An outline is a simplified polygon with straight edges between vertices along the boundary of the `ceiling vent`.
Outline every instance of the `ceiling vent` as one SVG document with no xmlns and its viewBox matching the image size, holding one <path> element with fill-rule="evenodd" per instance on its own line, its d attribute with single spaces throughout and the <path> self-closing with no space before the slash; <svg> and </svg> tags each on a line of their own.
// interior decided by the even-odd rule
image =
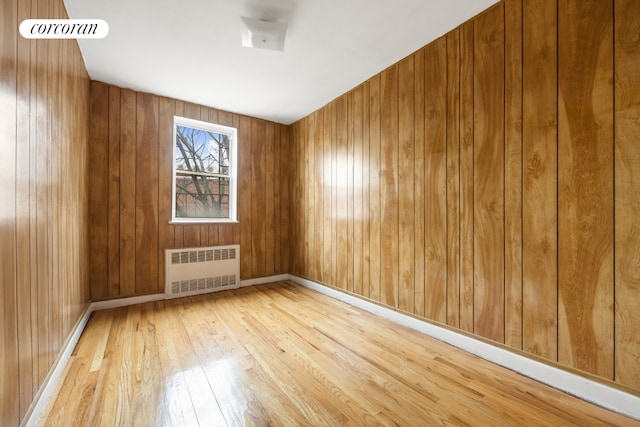
<svg viewBox="0 0 640 427">
<path fill-rule="evenodd" d="M 285 23 L 273 22 L 264 20 L 241 17 L 242 25 L 242 46 L 257 48 L 280 51 L 284 51 L 284 45 L 287 26 Z"/>
</svg>

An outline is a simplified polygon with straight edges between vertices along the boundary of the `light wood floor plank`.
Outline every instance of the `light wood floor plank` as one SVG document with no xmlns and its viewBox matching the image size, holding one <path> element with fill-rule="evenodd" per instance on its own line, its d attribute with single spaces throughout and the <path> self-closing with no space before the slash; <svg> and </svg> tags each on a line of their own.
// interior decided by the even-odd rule
<svg viewBox="0 0 640 427">
<path fill-rule="evenodd" d="M 639 422 L 595 406 L 377 316 L 287 281 L 230 291 L 101 311 L 93 314 L 44 415 L 40 426 L 72 425 L 207 426 L 360 426 L 365 425 L 398 426 L 451 425 L 458 426 L 565 425 L 588 426 L 633 426 Z"/>
</svg>

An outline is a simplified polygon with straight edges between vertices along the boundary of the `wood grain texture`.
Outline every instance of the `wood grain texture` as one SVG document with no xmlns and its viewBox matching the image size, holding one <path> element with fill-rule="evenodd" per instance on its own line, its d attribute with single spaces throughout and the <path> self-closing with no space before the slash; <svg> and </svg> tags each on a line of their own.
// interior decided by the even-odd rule
<svg viewBox="0 0 640 427">
<path fill-rule="evenodd" d="M 446 106 L 447 87 L 446 83 L 447 75 L 446 38 L 440 38 L 425 48 L 425 126 L 425 280 L 424 301 L 425 305 L 424 312 L 426 317 L 441 322 L 446 322 L 446 269 L 447 265 L 446 240 Z"/>
<path fill-rule="evenodd" d="M 354 226 L 354 163 L 354 147 L 355 143 L 354 138 L 355 121 L 356 109 L 355 105 L 356 89 L 348 93 L 346 98 L 347 106 L 347 135 L 346 158 L 346 178 L 347 202 L 347 271 L 347 290 L 353 293 L 354 287 L 354 266 L 356 254 L 354 250 L 355 231 Z"/>
<path fill-rule="evenodd" d="M 380 158 L 381 154 L 380 137 L 380 75 L 373 77 L 369 82 L 369 109 L 370 113 L 369 132 L 370 141 L 369 174 L 370 232 L 369 238 L 370 258 L 370 273 L 369 295 L 373 300 L 380 301 L 381 296 L 381 254 L 382 246 L 381 237 L 382 217 L 380 191 L 381 186 L 380 171 Z"/>
<path fill-rule="evenodd" d="M 36 169 L 41 173 L 36 179 L 36 194 L 35 215 L 36 219 L 37 273 L 37 320 L 38 324 L 48 324 L 50 278 L 49 273 L 49 265 L 50 253 L 48 245 L 48 206 L 50 206 L 47 184 L 48 180 L 49 154 L 50 146 L 45 141 L 50 140 L 49 131 L 49 77 L 45 71 L 48 66 L 47 54 L 49 44 L 43 40 L 38 40 L 36 55 L 36 109 L 35 115 L 37 139 L 36 144 Z M 38 334 L 38 350 L 37 354 L 38 372 L 38 383 L 43 382 L 49 367 L 50 352 L 47 334 Z M 43 16 L 49 16 L 49 6 L 47 2 L 42 1 L 37 3 L 37 13 Z M 47 260 L 46 264 L 40 260 Z"/>
<path fill-rule="evenodd" d="M 364 202 L 363 198 L 366 187 L 363 180 L 363 147 L 364 143 L 363 138 L 363 98 L 364 88 L 362 85 L 353 90 L 352 105 L 352 137 L 353 175 L 352 179 L 353 195 L 353 251 L 354 255 L 353 260 L 353 292 L 360 295 L 363 295 L 363 282 L 365 258 L 366 254 L 364 250 Z M 316 199 L 317 203 L 322 203 L 322 199 L 316 192 Z M 316 223 L 316 227 L 318 230 L 321 223 Z"/>
<path fill-rule="evenodd" d="M 335 114 L 335 128 L 336 132 L 335 141 L 335 155 L 336 161 L 335 180 L 332 182 L 335 189 L 335 214 L 336 222 L 334 230 L 336 242 L 336 275 L 335 279 L 338 286 L 343 289 L 348 289 L 348 241 L 350 237 L 348 233 L 348 170 L 347 165 L 348 121 L 347 96 L 345 95 L 336 100 L 334 112 Z M 308 187 L 304 184 L 304 188 Z"/>
<path fill-rule="evenodd" d="M 447 59 L 446 110 L 446 281 L 447 285 L 446 306 L 446 321 L 449 326 L 459 327 L 460 319 L 460 35 L 460 30 L 455 30 L 446 35 Z"/>
<path fill-rule="evenodd" d="M 385 285 L 381 292 L 381 302 L 393 307 L 397 307 L 398 303 L 399 283 L 399 264 L 398 260 L 399 254 L 398 227 L 399 227 L 398 210 L 399 205 L 398 172 L 399 151 L 398 136 L 398 66 L 395 65 L 381 73 L 380 84 L 380 184 L 381 218 L 380 236 L 382 261 L 381 266 L 381 282 Z"/>
<path fill-rule="evenodd" d="M 414 119 L 415 115 L 414 94 L 415 90 L 414 85 L 415 64 L 414 57 L 410 56 L 398 64 L 399 92 L 398 98 L 399 106 L 398 120 L 399 144 L 398 187 L 399 203 L 398 207 L 399 211 L 398 225 L 399 257 L 398 308 L 404 311 L 414 313 L 415 285 L 414 283 L 415 271 L 414 255 L 415 251 L 415 239 L 414 214 L 415 208 L 414 189 L 416 184 L 414 180 L 414 165 L 415 161 L 414 142 Z"/>
<path fill-rule="evenodd" d="M 313 258 L 315 277 L 322 279 L 324 252 L 324 210 L 322 207 L 322 202 L 324 195 L 324 157 L 323 152 L 324 148 L 323 141 L 324 123 L 322 110 L 314 113 L 314 128 L 312 129 L 314 137 L 313 156 L 313 167 L 314 196 L 313 200 L 314 212 L 314 231 L 315 253 Z"/>
<path fill-rule="evenodd" d="M 557 311 L 558 295 L 557 260 L 558 254 L 557 231 L 558 215 L 557 200 L 558 140 L 557 117 L 557 2 L 553 1 L 528 2 L 523 27 L 523 76 L 522 80 L 523 98 L 525 103 L 522 130 L 523 187 L 521 191 L 523 203 L 522 222 L 523 235 L 522 248 L 523 277 L 522 282 L 523 304 L 522 311 L 523 349 L 551 360 L 557 360 Z"/>
<path fill-rule="evenodd" d="M 40 423 L 44 427 L 70 420 L 82 425 L 385 425 L 519 425 L 524 418 L 531 425 L 638 425 L 633 420 L 592 405 L 391 322 L 291 283 L 281 282 L 233 291 L 95 312 L 80 341 L 67 373 Z"/>
<path fill-rule="evenodd" d="M 16 200 L 15 211 L 16 240 L 15 267 L 17 307 L 20 307 L 20 314 L 17 319 L 18 354 L 28 355 L 33 353 L 34 343 L 32 333 L 33 323 L 32 316 L 35 317 L 31 283 L 32 277 L 31 265 L 33 262 L 31 256 L 32 245 L 29 236 L 31 229 L 30 207 L 31 197 L 23 197 Z M 30 68 L 31 51 L 35 49 L 35 42 L 18 36 L 17 42 L 16 79 L 15 140 L 24 142 L 15 146 L 15 177 L 30 177 L 31 159 L 35 137 L 29 118 L 32 101 L 30 90 L 34 74 Z M 19 394 L 19 409 L 22 414 L 30 404 L 34 393 L 34 365 L 32 357 L 19 358 L 17 371 L 19 380 L 18 390 Z M 30 17 L 31 4 L 20 1 L 17 5 L 17 23 Z M 32 188 L 31 179 L 18 179 L 15 188 L 16 194 L 29 194 Z M 11 413 L 12 409 L 2 407 L 2 411 Z M 0 54 L 0 57 L 10 58 L 11 55 Z M 7 123 L 11 123 L 11 116 L 7 116 Z M 4 279 L 0 277 L 0 282 L 7 283 Z M 12 360 L 8 355 L 4 360 Z M 2 130 L 3 136 L 7 130 Z M 6 142 L 10 139 L 3 137 Z M 5 71 L 4 64 L 1 68 Z"/>
<path fill-rule="evenodd" d="M 523 5 L 522 0 L 507 0 L 505 4 L 505 34 L 510 34 L 505 39 L 505 344 L 517 349 L 522 349 L 523 334 L 522 330 L 523 290 L 522 271 L 523 233 L 522 206 L 523 202 L 522 189 L 522 172 L 523 88 Z"/>
<path fill-rule="evenodd" d="M 136 184 L 135 215 L 135 294 L 153 293 L 163 290 L 159 288 L 157 255 L 158 251 L 158 150 L 158 97 L 148 94 L 137 93 L 136 99 L 136 157 L 135 180 Z"/>
<path fill-rule="evenodd" d="M 622 384 L 636 388 L 640 382 L 640 336 L 637 331 L 640 320 L 640 231 L 640 225 L 637 220 L 640 209 L 640 147 L 638 143 L 640 135 L 640 76 L 638 69 L 640 65 L 640 22 L 637 18 L 640 14 L 640 3 L 632 0 L 616 0 L 614 4 L 615 99 L 615 254 L 615 379 Z"/>
<path fill-rule="evenodd" d="M 427 191 L 425 184 L 425 84 L 426 77 L 425 68 L 425 48 L 416 52 L 414 58 L 414 89 L 413 146 L 414 162 L 412 166 L 414 186 L 413 193 L 414 209 L 413 216 L 414 253 L 413 300 L 413 314 L 424 317 L 425 299 L 425 195 Z"/>
<path fill-rule="evenodd" d="M 135 91 L 125 89 L 121 89 L 120 118 L 120 199 L 120 221 L 119 225 L 120 235 L 120 296 L 135 296 L 135 287 L 136 244 L 135 227 L 136 209 L 135 205 L 136 195 L 135 171 L 136 167 L 136 118 L 137 110 L 136 105 L 137 99 Z M 92 121 L 99 121 L 102 116 L 92 116 Z M 92 300 L 99 299 L 99 296 L 92 294 Z M 91 95 L 92 99 L 97 96 L 92 89 Z M 98 209 L 102 207 L 91 206 L 91 209 Z M 91 139 L 90 146 L 95 145 Z M 97 84 L 93 81 L 92 87 Z M 101 120 L 109 120 L 108 117 Z"/>
<path fill-rule="evenodd" d="M 89 184 L 92 190 L 89 194 L 89 204 L 93 207 L 90 211 L 90 226 L 93 231 L 90 238 L 90 281 L 92 289 L 92 294 L 98 298 L 108 296 L 108 251 L 103 250 L 108 246 L 108 211 L 103 207 L 108 205 L 109 193 L 108 182 L 109 162 L 104 160 L 109 159 L 109 123 L 104 121 L 91 121 L 90 136 L 96 143 L 90 145 L 90 156 L 89 161 L 93 166 Z M 109 116 L 109 88 L 105 85 L 93 85 L 93 89 L 98 95 L 91 98 L 90 115 Z"/>
<path fill-rule="evenodd" d="M 558 129 L 558 296 L 558 361 L 613 380 L 614 361 L 613 352 L 614 317 L 613 310 L 614 295 L 613 282 L 613 149 L 613 30 L 612 1 L 583 1 L 559 0 L 558 7 L 558 108 L 559 112 Z"/>
<path fill-rule="evenodd" d="M 247 117 L 241 117 L 238 132 L 238 146 L 239 157 L 238 161 L 239 207 L 238 217 L 241 225 L 240 236 L 240 253 L 241 279 L 245 279 L 251 277 L 252 265 L 252 201 L 252 193 L 251 189 L 252 185 L 252 125 L 251 120 Z"/>
<path fill-rule="evenodd" d="M 474 24 L 474 113 L 475 117 L 474 134 L 474 271 L 475 279 L 474 312 L 475 334 L 500 342 L 504 342 L 504 141 L 504 8 L 501 4 L 477 18 Z"/>
<path fill-rule="evenodd" d="M 331 111 L 328 107 L 322 110 L 323 126 L 323 137 L 322 141 L 323 149 L 322 153 L 323 161 L 323 198 L 322 202 L 323 216 L 323 222 L 322 226 L 323 236 L 322 267 L 321 280 L 325 283 L 333 283 L 333 271 L 332 267 L 333 249 L 332 241 L 333 237 L 333 231 L 332 226 L 333 220 L 332 193 L 333 189 L 332 180 L 332 128 Z"/>
<path fill-rule="evenodd" d="M 474 224 L 473 220 L 474 204 L 474 150 L 474 62 L 473 58 L 474 46 L 474 21 L 469 21 L 460 27 L 460 50 L 461 54 L 460 63 L 460 328 L 468 332 L 474 332 L 474 276 L 473 272 L 474 260 Z"/>
<path fill-rule="evenodd" d="M 20 418 L 20 398 L 16 398 L 16 390 L 20 390 L 20 382 L 18 366 L 19 357 L 18 314 L 16 281 L 16 206 L 17 202 L 16 183 L 16 162 L 17 140 L 16 125 L 18 121 L 17 112 L 18 95 L 16 78 L 17 64 L 17 46 L 18 30 L 17 17 L 18 5 L 16 1 L 6 1 L 0 7 L 2 14 L 2 39 L 0 43 L 0 90 L 5 95 L 0 100 L 0 112 L 3 118 L 0 127 L 0 136 L 4 142 L 0 146 L 0 165 L 2 172 L 3 184 L 0 193 L 3 201 L 0 208 L 0 294 L 5 306 L 0 317 L 2 324 L 0 331 L 0 410 L 0 423 L 8 425 L 18 425 Z"/>
<path fill-rule="evenodd" d="M 119 136 L 120 126 L 120 89 L 110 85 L 108 98 L 109 106 L 109 116 L 108 169 L 108 207 L 107 212 L 108 220 L 107 231 L 108 229 L 107 258 L 108 267 L 107 276 L 107 295 L 119 295 L 120 291 L 120 230 L 119 226 L 120 186 L 120 140 Z"/>
<path fill-rule="evenodd" d="M 255 271 L 258 275 L 264 275 L 265 270 L 266 240 L 266 231 L 264 213 L 266 210 L 266 197 L 265 193 L 266 187 L 265 177 L 266 161 L 266 122 L 257 120 L 252 122 L 251 174 L 252 192 L 251 215 L 251 241 L 252 245 L 251 254 L 251 272 Z"/>
<path fill-rule="evenodd" d="M 2 2 L 0 9 L 0 111 L 2 115 L 0 122 L 0 164 L 3 181 L 0 208 L 0 297 L 2 304 L 0 327 L 0 425 L 17 426 L 21 422 L 66 339 L 88 303 L 89 287 L 88 253 L 92 244 L 88 232 L 90 222 L 88 185 L 89 179 L 89 81 L 75 40 L 28 40 L 19 36 L 18 25 L 22 20 L 33 17 L 58 19 L 67 17 L 62 1 L 12 1 Z M 107 163 L 102 158 L 101 173 Z"/>
</svg>

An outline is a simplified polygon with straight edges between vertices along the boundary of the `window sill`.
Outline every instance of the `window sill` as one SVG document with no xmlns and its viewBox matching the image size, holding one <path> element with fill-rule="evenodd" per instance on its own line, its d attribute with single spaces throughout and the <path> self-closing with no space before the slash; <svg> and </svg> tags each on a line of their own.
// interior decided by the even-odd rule
<svg viewBox="0 0 640 427">
<path fill-rule="evenodd" d="M 169 224 L 174 225 L 196 225 L 201 224 L 199 225 L 208 224 L 236 224 L 240 222 L 238 220 L 222 218 L 210 219 L 199 218 L 195 219 L 178 219 L 169 221 Z"/>
</svg>

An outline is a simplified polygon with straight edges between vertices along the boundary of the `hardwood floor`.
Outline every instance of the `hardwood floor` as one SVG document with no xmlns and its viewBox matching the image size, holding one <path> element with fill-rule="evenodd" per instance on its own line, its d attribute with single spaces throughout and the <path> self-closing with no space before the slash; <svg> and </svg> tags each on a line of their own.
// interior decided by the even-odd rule
<svg viewBox="0 0 640 427">
<path fill-rule="evenodd" d="M 218 426 L 379 425 L 396 426 L 467 425 L 476 426 L 501 425 L 617 425 L 640 425 L 637 421 L 606 411 L 406 328 L 287 281 L 231 291 L 94 312 L 39 425 L 48 426 Z"/>
</svg>

